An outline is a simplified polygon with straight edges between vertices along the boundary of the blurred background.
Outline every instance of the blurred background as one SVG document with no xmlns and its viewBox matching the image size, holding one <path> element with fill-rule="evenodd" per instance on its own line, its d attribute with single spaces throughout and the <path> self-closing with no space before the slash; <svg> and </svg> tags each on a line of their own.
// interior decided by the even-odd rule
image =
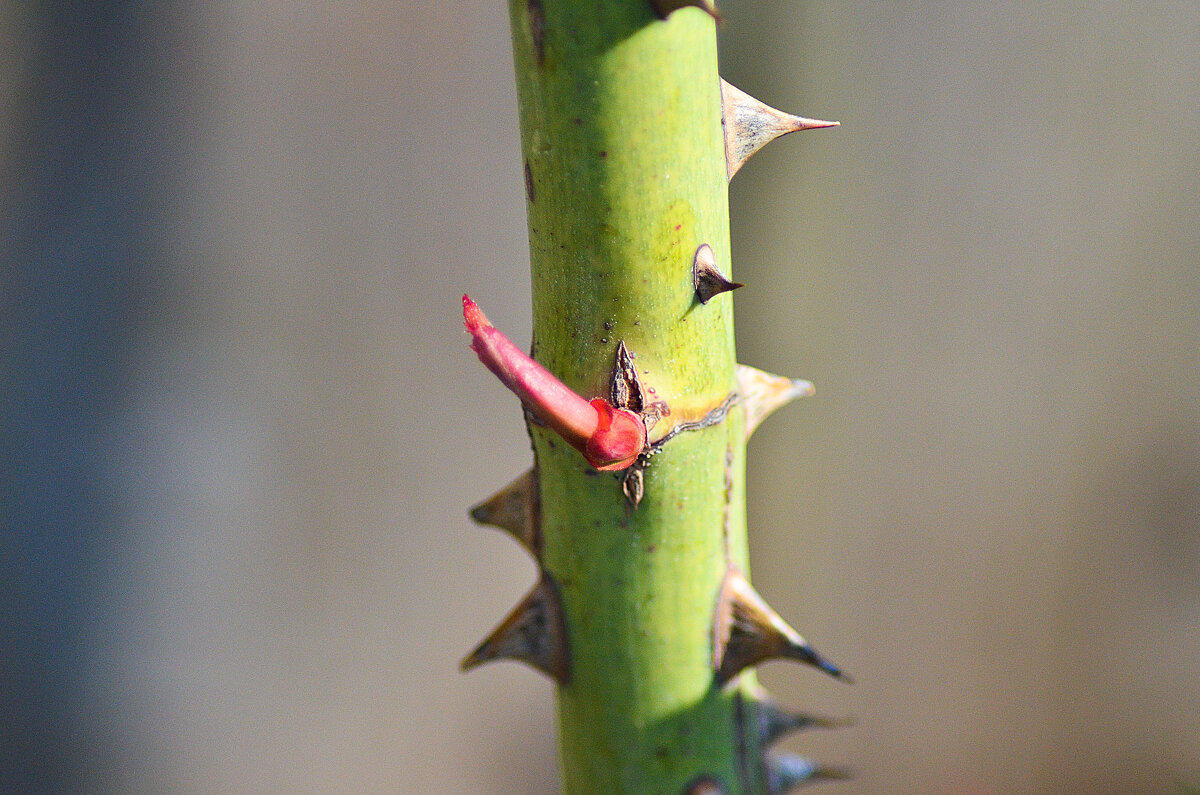
<svg viewBox="0 0 1200 795">
<path fill-rule="evenodd" d="M 457 298 L 469 290 L 520 345 L 529 339 L 529 289 L 515 95 L 504 4 L 399 1 L 343 4 L 267 3 L 0 3 L 0 792 L 552 793 L 556 786 L 551 685 L 524 667 L 502 663 L 460 676 L 456 664 L 533 583 L 533 564 L 501 533 L 471 526 L 466 511 L 530 464 L 520 412 L 466 349 Z M 844 125 L 779 140 L 752 159 L 730 186 L 741 361 L 817 382 L 818 394 L 772 417 L 750 444 L 750 516 L 756 584 L 780 612 L 858 680 L 852 688 L 785 663 L 764 665 L 762 678 L 784 703 L 858 718 L 854 729 L 788 739 L 787 748 L 856 769 L 857 779 L 821 789 L 849 793 L 1173 793 L 1200 782 L 1200 4 L 1189 2 L 726 2 L 720 35 L 725 78 L 772 105 Z"/>
</svg>

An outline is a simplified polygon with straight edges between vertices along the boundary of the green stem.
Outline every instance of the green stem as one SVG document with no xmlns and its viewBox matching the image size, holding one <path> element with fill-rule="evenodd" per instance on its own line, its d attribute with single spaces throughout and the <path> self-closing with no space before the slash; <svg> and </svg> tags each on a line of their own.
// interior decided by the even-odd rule
<svg viewBox="0 0 1200 795">
<path fill-rule="evenodd" d="M 645 0 L 510 0 L 526 178 L 533 289 L 534 357 L 584 398 L 606 396 L 619 341 L 633 354 L 647 402 L 664 401 L 672 413 L 650 432 L 652 440 L 674 422 L 700 419 L 736 390 L 731 299 L 721 294 L 702 306 L 693 292 L 692 259 L 701 243 L 711 246 L 718 267 L 729 274 L 727 178 L 714 20 L 698 8 L 685 8 L 660 21 Z M 644 474 L 644 497 L 634 510 L 622 490 L 621 474 L 598 473 L 549 429 L 531 424 L 541 495 L 542 566 L 560 589 L 571 676 L 558 690 L 559 743 L 565 793 L 685 792 L 690 783 L 708 775 L 730 794 L 762 790 L 761 751 L 747 700 L 754 673 L 744 672 L 723 688 L 713 674 L 713 620 L 722 580 L 730 565 L 747 571 L 744 483 L 745 415 L 738 403 L 721 422 L 674 436 L 650 460 Z"/>
</svg>

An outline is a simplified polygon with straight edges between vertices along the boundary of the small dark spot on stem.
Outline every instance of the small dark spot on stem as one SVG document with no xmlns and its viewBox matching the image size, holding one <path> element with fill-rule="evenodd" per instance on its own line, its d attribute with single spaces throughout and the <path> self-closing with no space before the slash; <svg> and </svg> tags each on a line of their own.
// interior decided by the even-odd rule
<svg viewBox="0 0 1200 795">
<path fill-rule="evenodd" d="M 536 59 L 539 66 L 544 65 L 545 55 L 544 49 L 545 21 L 544 11 L 541 0 L 527 0 L 527 10 L 532 41 L 534 46 Z"/>
<path fill-rule="evenodd" d="M 612 329 L 613 325 L 611 321 L 604 321 L 603 325 L 606 331 L 608 331 Z"/>
<path fill-rule="evenodd" d="M 603 150 L 602 149 L 599 153 L 600 158 L 605 159 L 607 158 L 607 151 Z"/>
<path fill-rule="evenodd" d="M 607 344 L 608 342 L 608 338 L 606 337 L 602 337 L 600 341 L 601 341 L 602 344 Z"/>
</svg>

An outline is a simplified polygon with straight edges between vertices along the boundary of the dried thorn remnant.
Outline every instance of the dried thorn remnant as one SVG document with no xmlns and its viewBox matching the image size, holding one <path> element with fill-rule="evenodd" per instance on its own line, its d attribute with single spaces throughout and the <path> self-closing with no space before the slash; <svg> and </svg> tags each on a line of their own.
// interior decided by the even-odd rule
<svg viewBox="0 0 1200 795">
<path fill-rule="evenodd" d="M 721 80 L 727 172 L 730 179 L 750 157 L 768 143 L 783 135 L 797 131 L 838 126 L 840 122 L 818 120 L 791 115 L 770 107 L 725 81 Z"/>
<path fill-rule="evenodd" d="M 784 621 L 753 588 L 740 571 L 731 567 L 723 582 L 714 619 L 713 666 L 720 684 L 727 684 L 743 669 L 773 658 L 792 659 L 812 665 L 834 677 L 849 682 L 850 678 L 832 663 L 825 659 L 797 632 Z"/>
<path fill-rule="evenodd" d="M 491 497 L 470 510 L 470 516 L 477 523 L 496 527 L 506 531 L 531 553 L 535 559 L 540 559 L 541 538 L 540 496 L 536 469 L 530 469 Z"/>
<path fill-rule="evenodd" d="M 770 795 L 781 795 L 800 785 L 820 780 L 842 780 L 851 778 L 850 772 L 845 768 L 824 766 L 800 756 L 787 753 L 777 753 L 767 756 L 764 766 L 766 775 L 767 790 Z"/>
<path fill-rule="evenodd" d="M 643 393 L 641 383 L 632 357 L 623 340 L 618 342 L 615 365 L 610 380 L 610 395 L 611 403 L 615 408 L 626 409 L 640 414 L 643 409 Z"/>
<path fill-rule="evenodd" d="M 590 465 L 602 472 L 625 469 L 635 462 L 646 446 L 647 438 L 645 422 L 636 412 L 613 406 L 601 397 L 588 401 L 571 390 L 537 362 L 521 350 L 489 322 L 481 310 L 468 296 L 463 295 L 464 324 L 472 337 L 471 346 L 485 366 L 495 374 L 507 388 L 514 392 L 538 419 L 557 433 L 569 444 L 582 453 Z"/>
<path fill-rule="evenodd" d="M 789 733 L 811 728 L 820 728 L 831 729 L 849 727 L 855 722 L 851 719 L 826 717 L 784 710 L 775 702 L 768 698 L 760 698 L 756 704 L 760 742 L 764 747 L 771 744 Z"/>
<path fill-rule="evenodd" d="M 809 381 L 778 376 L 746 365 L 737 364 L 736 373 L 740 391 L 746 414 L 746 437 L 748 438 L 763 420 L 777 409 L 800 397 L 812 396 L 815 392 L 815 386 Z"/>
<path fill-rule="evenodd" d="M 623 473 L 621 480 L 622 484 L 622 491 L 630 511 L 636 510 L 644 495 L 644 464 L 636 463 Z"/>
<path fill-rule="evenodd" d="M 699 8 L 706 12 L 717 22 L 722 22 L 713 0 L 650 0 L 650 4 L 661 19 L 666 19 L 672 12 L 685 7 L 691 6 Z"/>
<path fill-rule="evenodd" d="M 713 250 L 708 244 L 703 244 L 696 249 L 693 261 L 693 284 L 696 297 L 701 304 L 707 304 L 710 299 L 719 294 L 737 289 L 745 285 L 729 280 L 717 267 Z"/>
<path fill-rule="evenodd" d="M 461 664 L 461 670 L 467 671 L 484 663 L 501 659 L 511 659 L 524 662 L 548 675 L 562 685 L 568 683 L 570 678 L 570 667 L 562 605 L 558 590 L 550 576 L 543 571 L 539 582 L 522 601 Z"/>
<path fill-rule="evenodd" d="M 618 409 L 625 409 L 637 413 L 648 431 L 662 418 L 671 414 L 669 406 L 663 401 L 648 401 L 635 365 L 634 356 L 628 349 L 623 340 L 619 340 L 614 367 L 610 377 L 610 401 L 612 406 Z"/>
</svg>

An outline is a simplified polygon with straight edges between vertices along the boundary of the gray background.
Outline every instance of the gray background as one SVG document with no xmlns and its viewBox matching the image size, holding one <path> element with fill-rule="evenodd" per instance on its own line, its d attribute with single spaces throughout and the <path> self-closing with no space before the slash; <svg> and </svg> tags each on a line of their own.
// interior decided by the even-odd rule
<svg viewBox="0 0 1200 795">
<path fill-rule="evenodd" d="M 93 3 L 70 17 L 48 4 L 0 4 L 0 373 L 4 475 L 0 495 L 0 789 L 31 792 L 552 793 L 555 783 L 551 686 L 525 668 L 501 663 L 462 677 L 456 663 L 534 581 L 532 563 L 502 534 L 470 526 L 465 509 L 521 472 L 531 460 L 518 408 L 468 352 L 456 302 L 468 290 L 518 343 L 529 340 L 529 293 L 515 101 L 505 8 L 500 2 L 400 3 Z M 851 688 L 795 666 L 766 664 L 761 675 L 783 702 L 859 718 L 855 729 L 791 739 L 786 746 L 859 771 L 830 793 L 1163 793 L 1200 780 L 1200 13 L 1197 3 L 845 3 L 729 1 L 721 37 L 725 77 L 778 107 L 843 122 L 841 129 L 788 137 L 755 156 L 731 185 L 740 359 L 817 382 L 818 394 L 770 419 L 751 443 L 750 513 L 756 582 L 774 606 L 858 680 Z"/>
</svg>

